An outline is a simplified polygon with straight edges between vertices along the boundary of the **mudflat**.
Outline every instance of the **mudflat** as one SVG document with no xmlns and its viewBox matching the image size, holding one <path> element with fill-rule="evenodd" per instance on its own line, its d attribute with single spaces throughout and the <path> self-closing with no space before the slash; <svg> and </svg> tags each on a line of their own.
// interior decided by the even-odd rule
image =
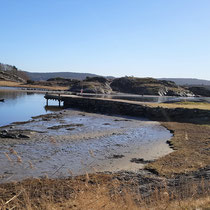
<svg viewBox="0 0 210 210">
<path fill-rule="evenodd" d="M 125 170 L 135 172 L 137 172 L 144 167 L 146 163 L 153 161 L 164 155 L 168 154 L 173 151 L 166 142 L 172 137 L 171 133 L 157 122 L 141 118 L 122 116 L 111 116 L 98 114 L 94 114 L 72 110 L 64 110 L 55 113 L 33 117 L 31 121 L 13 123 L 8 126 L 3 127 L 1 133 L 1 153 L 0 157 L 1 163 L 1 182 L 6 182 L 28 178 L 34 178 L 47 176 L 51 178 L 62 178 L 71 175 L 79 175 L 87 173 L 103 172 L 107 171 L 114 172 Z"/>
</svg>

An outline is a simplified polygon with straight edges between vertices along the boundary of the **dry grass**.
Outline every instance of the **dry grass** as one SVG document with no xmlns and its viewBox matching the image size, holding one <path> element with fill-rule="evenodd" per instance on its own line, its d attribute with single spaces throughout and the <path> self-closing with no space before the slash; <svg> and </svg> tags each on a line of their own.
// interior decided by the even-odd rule
<svg viewBox="0 0 210 210">
<path fill-rule="evenodd" d="M 15 87 L 21 84 L 21 83 L 9 81 L 0 81 L 0 86 L 14 87 Z"/>
<path fill-rule="evenodd" d="M 105 209 L 119 209 L 121 210 L 140 209 L 144 210 L 149 209 L 159 210 L 160 209 L 193 209 L 210 206 L 210 186 L 208 180 L 201 179 L 199 180 L 191 180 L 185 177 L 181 179 L 172 182 L 166 179 L 151 176 L 140 176 L 137 174 L 131 174 L 125 175 L 120 173 L 114 174 L 104 174 L 88 174 L 75 177 L 71 177 L 67 179 L 49 179 L 48 177 L 40 179 L 29 179 L 19 182 L 0 184 L 0 207 L 2 210 L 13 209 L 29 209 L 33 210 L 40 209 L 45 209 L 49 210 L 54 209 L 58 210 L 63 209 L 88 209 L 92 210 Z M 10 151 L 16 158 L 11 159 L 7 153 L 6 156 L 9 160 L 19 162 L 19 156 L 15 150 L 11 149 Z M 56 143 L 52 137 L 52 144 Z M 90 151 L 90 155 L 92 155 L 92 151 Z"/>
<path fill-rule="evenodd" d="M 178 189 L 170 189 L 164 184 L 161 189 L 155 188 L 149 196 L 142 195 L 139 191 L 134 189 L 138 189 L 138 184 L 131 181 L 124 186 L 122 181 L 115 180 L 113 175 L 104 175 L 96 175 L 80 176 L 73 179 L 60 179 L 56 180 L 46 179 L 32 179 L 17 183 L 4 184 L 0 185 L 0 204 L 2 210 L 11 209 L 47 209 L 49 210 L 54 209 L 58 210 L 63 209 L 88 209 L 92 210 L 105 209 L 115 209 L 128 210 L 143 209 L 141 210 L 152 209 L 156 210 L 163 209 L 194 209 L 204 207 L 210 207 L 210 193 L 209 188 L 203 188 L 201 192 L 198 195 L 198 189 L 201 184 L 193 183 L 189 183 L 185 186 L 182 187 L 182 192 Z"/>
<path fill-rule="evenodd" d="M 15 82 L 7 81 L 0 81 L 0 86 L 11 87 L 15 87 L 30 88 L 34 88 L 50 90 L 67 90 L 70 88 L 66 86 L 65 87 L 59 86 L 50 86 L 36 85 L 32 85 L 19 83 Z"/>
<path fill-rule="evenodd" d="M 210 110 L 210 103 L 200 102 L 178 102 L 176 103 L 157 103 L 159 104 L 152 103 L 148 103 L 146 104 L 150 106 L 151 107 L 155 107 L 172 108 L 182 108 L 195 109 L 199 109 Z"/>
<path fill-rule="evenodd" d="M 198 170 L 198 169 L 203 168 L 208 165 L 210 165 L 210 126 L 204 125 L 199 125 L 187 123 L 165 122 L 161 124 L 174 133 L 173 137 L 169 143 L 174 147 L 175 151 L 159 159 L 152 163 L 147 166 L 148 169 L 156 171 L 159 175 L 171 177 L 174 174 L 185 173 Z"/>
</svg>

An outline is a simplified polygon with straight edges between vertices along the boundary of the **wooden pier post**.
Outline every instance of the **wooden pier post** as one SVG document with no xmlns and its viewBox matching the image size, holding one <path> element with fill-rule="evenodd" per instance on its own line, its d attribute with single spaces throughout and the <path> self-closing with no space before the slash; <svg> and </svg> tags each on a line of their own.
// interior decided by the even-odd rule
<svg viewBox="0 0 210 210">
<path fill-rule="evenodd" d="M 48 98 L 46 98 L 48 94 L 48 93 L 47 91 L 45 95 L 46 101 L 46 106 L 48 106 Z"/>
<path fill-rule="evenodd" d="M 59 98 L 58 96 L 59 104 L 59 108 L 61 105 L 61 99 L 60 94 L 58 94 Z"/>
</svg>

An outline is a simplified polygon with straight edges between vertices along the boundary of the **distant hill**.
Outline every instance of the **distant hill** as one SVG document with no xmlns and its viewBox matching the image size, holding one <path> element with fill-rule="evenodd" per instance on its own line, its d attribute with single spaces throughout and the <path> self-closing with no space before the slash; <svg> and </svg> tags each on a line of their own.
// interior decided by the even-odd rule
<svg viewBox="0 0 210 210">
<path fill-rule="evenodd" d="M 43 80 L 47 80 L 51 78 L 55 78 L 59 77 L 61 78 L 72 79 L 83 80 L 87 77 L 98 77 L 99 75 L 88 73 L 84 73 L 68 72 L 60 72 L 44 73 L 36 73 L 26 72 L 27 76 L 32 80 L 37 81 Z"/>
<path fill-rule="evenodd" d="M 176 83 L 178 85 L 196 86 L 204 85 L 206 86 L 210 86 L 210 81 L 208 80 L 195 79 L 189 78 L 161 78 L 158 80 L 163 80 L 172 81 Z"/>
<path fill-rule="evenodd" d="M 27 80 L 40 81 L 47 81 L 48 79 L 57 78 L 74 79 L 79 80 L 83 80 L 87 78 L 85 77 L 101 77 L 103 76 L 89 73 L 65 72 L 57 72 L 41 73 L 29 72 L 20 70 L 17 68 L 15 66 L 6 64 L 0 63 L 0 80 L 10 81 L 23 82 Z M 114 77 L 110 76 L 108 76 L 104 78 L 110 79 L 114 79 Z"/>
</svg>

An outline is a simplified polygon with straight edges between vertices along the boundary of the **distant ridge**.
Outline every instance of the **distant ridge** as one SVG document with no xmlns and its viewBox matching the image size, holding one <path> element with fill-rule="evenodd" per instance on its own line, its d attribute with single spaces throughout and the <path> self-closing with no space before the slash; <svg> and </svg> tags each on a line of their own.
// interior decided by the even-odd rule
<svg viewBox="0 0 210 210">
<path fill-rule="evenodd" d="M 195 86 L 199 85 L 197 86 L 201 85 L 210 86 L 210 80 L 195 79 L 193 78 L 158 78 L 161 80 L 173 81 L 174 82 L 178 85 L 184 85 Z"/>
<path fill-rule="evenodd" d="M 110 76 L 103 76 L 95 74 L 90 73 L 86 73 L 68 72 L 48 72 L 44 73 L 32 72 L 23 71 L 19 69 L 15 66 L 6 64 L 0 63 L 0 80 L 13 81 L 19 82 L 23 82 L 27 80 L 40 81 L 45 81 L 52 78 L 61 78 L 70 79 L 83 80 L 87 78 L 85 77 L 104 77 L 108 79 L 113 79 L 116 77 Z"/>
<path fill-rule="evenodd" d="M 43 80 L 47 80 L 51 78 L 62 77 L 62 78 L 71 79 L 83 80 L 87 77 L 95 77 L 99 76 L 99 75 L 88 73 L 84 73 L 68 72 L 59 72 L 43 73 L 36 73 L 26 72 L 27 76 L 32 80 L 37 81 Z"/>
</svg>

